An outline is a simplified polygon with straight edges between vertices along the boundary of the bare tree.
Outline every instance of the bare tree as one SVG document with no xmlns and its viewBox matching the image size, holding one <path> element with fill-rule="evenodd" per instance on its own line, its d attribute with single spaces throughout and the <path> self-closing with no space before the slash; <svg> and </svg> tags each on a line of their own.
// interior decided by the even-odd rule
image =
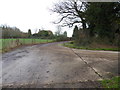
<svg viewBox="0 0 120 90">
<path fill-rule="evenodd" d="M 59 25 L 58 24 L 57 29 L 55 33 L 56 36 L 60 36 L 61 34 L 61 26 Z"/>
<path fill-rule="evenodd" d="M 57 24 L 58 24 L 62 22 L 63 20 L 63 25 L 61 26 L 67 26 L 71 27 L 75 24 L 78 23 L 82 23 L 82 26 L 84 30 L 86 28 L 86 24 L 84 16 L 85 16 L 84 13 L 84 12 L 86 8 L 85 9 L 86 3 L 87 2 L 82 2 L 79 0 L 64 0 L 64 1 L 57 3 L 54 5 L 53 9 L 51 9 L 52 11 L 61 15 L 61 17 L 59 21 L 54 23 Z"/>
</svg>

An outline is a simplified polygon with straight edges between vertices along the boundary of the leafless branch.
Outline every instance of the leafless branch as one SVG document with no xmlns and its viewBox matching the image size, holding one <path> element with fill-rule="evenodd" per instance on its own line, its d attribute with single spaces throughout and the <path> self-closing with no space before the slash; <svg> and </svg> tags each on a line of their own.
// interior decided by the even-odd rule
<svg viewBox="0 0 120 90">
<path fill-rule="evenodd" d="M 58 3 L 55 4 L 53 9 L 51 9 L 52 11 L 61 15 L 61 17 L 59 21 L 58 22 L 54 22 L 54 24 L 58 24 L 62 22 L 63 25 L 61 26 L 69 26 L 70 27 L 77 23 L 83 23 L 84 21 L 83 13 L 85 8 L 85 4 L 87 3 L 83 2 L 79 1 L 81 0 L 68 0 Z"/>
<path fill-rule="evenodd" d="M 53 13 L 54 12 L 60 14 L 61 16 L 60 20 L 58 22 L 54 22 L 55 24 L 59 24 L 59 23 L 63 22 L 63 25 L 61 26 L 70 26 L 70 27 L 77 23 L 83 23 L 84 19 L 83 14 L 85 7 L 85 2 L 81 2 L 80 0 L 66 0 L 66 1 L 58 3 L 55 4 L 53 9 L 51 9 Z"/>
</svg>

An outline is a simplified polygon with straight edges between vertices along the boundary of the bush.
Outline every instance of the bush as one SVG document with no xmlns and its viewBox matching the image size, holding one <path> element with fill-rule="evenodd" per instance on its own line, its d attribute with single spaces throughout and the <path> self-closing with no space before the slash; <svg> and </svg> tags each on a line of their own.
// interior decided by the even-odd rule
<svg viewBox="0 0 120 90">
<path fill-rule="evenodd" d="M 62 35 L 56 37 L 56 41 L 59 41 L 57 42 L 62 41 L 69 41 L 70 39 L 69 38 Z"/>
</svg>

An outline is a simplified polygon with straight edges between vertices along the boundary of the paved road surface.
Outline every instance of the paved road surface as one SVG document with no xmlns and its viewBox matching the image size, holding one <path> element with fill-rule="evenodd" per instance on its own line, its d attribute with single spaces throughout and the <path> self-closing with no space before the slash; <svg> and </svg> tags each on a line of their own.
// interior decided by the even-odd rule
<svg viewBox="0 0 120 90">
<path fill-rule="evenodd" d="M 23 47 L 7 53 L 3 54 L 2 61 L 2 79 L 3 87 L 27 87 L 31 88 L 35 87 L 40 88 L 51 88 L 49 87 L 56 88 L 68 88 L 66 87 L 73 88 L 77 88 L 96 87 L 100 87 L 100 84 L 96 81 L 106 78 L 111 78 L 112 76 L 116 76 L 118 73 L 118 54 L 117 52 L 107 51 L 102 51 L 82 50 L 72 49 L 65 47 L 61 46 L 60 43 L 51 43 L 47 44 L 38 45 Z"/>
</svg>

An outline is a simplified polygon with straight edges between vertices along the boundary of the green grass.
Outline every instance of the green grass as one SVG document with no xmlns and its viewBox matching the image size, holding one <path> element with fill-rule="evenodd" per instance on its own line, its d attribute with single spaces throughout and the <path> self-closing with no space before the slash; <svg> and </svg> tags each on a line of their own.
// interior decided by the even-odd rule
<svg viewBox="0 0 120 90">
<path fill-rule="evenodd" d="M 120 49 L 118 48 L 92 48 L 80 46 L 75 46 L 77 45 L 72 44 L 69 42 L 65 43 L 62 45 L 70 48 L 80 49 L 91 50 L 99 50 L 112 51 L 120 51 Z"/>
<path fill-rule="evenodd" d="M 120 90 L 120 77 L 113 77 L 113 78 L 108 80 L 108 79 L 100 81 L 100 82 L 104 88 L 119 88 Z"/>
<path fill-rule="evenodd" d="M 40 39 L 19 39 L 18 43 L 17 42 L 18 39 L 0 39 L 0 52 L 4 51 L 2 52 L 7 51 L 10 49 L 13 48 L 20 46 L 25 45 L 37 44 L 44 43 L 53 42 L 54 40 Z"/>
<path fill-rule="evenodd" d="M 0 39 L 0 51 L 2 48 L 2 39 Z"/>
</svg>

